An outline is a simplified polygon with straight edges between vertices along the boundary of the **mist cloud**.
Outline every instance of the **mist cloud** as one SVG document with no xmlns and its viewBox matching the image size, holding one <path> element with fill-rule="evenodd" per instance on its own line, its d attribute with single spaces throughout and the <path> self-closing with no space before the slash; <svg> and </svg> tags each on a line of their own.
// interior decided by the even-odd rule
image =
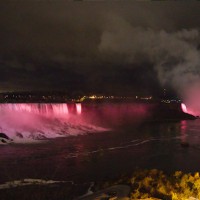
<svg viewBox="0 0 200 200">
<path fill-rule="evenodd" d="M 198 73 L 199 54 L 197 45 L 199 42 L 199 33 L 198 28 L 200 23 L 199 2 L 161 2 L 157 1 L 149 3 L 149 2 L 122 1 L 110 2 L 95 2 L 91 3 L 87 2 L 49 2 L 43 1 L 39 2 L 31 1 L 25 3 L 21 1 L 17 2 L 10 1 L 9 3 L 1 2 L 0 11 L 0 39 L 1 43 L 0 48 L 0 66 L 1 72 L 0 83 L 0 90 L 4 91 L 50 89 L 60 90 L 61 89 L 80 90 L 104 93 L 107 89 L 111 94 L 114 90 L 119 93 L 126 91 L 130 93 L 136 93 L 135 89 L 159 93 L 160 87 L 156 88 L 157 84 L 157 76 L 163 86 L 168 85 L 172 85 L 178 92 L 183 85 L 186 85 L 191 81 L 198 79 Z M 139 68 L 131 68 L 131 66 L 136 66 Z M 154 68 L 150 68 L 153 64 Z M 133 77 L 130 76 L 134 73 Z"/>
<path fill-rule="evenodd" d="M 110 17 L 106 27 L 102 34 L 99 46 L 99 51 L 103 54 L 110 54 L 117 59 L 121 58 L 122 62 L 132 64 L 139 63 L 148 62 L 152 63 L 157 74 L 157 76 L 162 86 L 170 86 L 174 88 L 181 97 L 187 99 L 187 95 L 188 87 L 196 86 L 199 81 L 200 84 L 200 53 L 198 48 L 199 32 L 197 29 L 185 29 L 168 32 L 163 29 L 161 30 L 154 30 L 151 28 L 146 28 L 133 26 L 127 21 L 117 16 Z"/>
</svg>

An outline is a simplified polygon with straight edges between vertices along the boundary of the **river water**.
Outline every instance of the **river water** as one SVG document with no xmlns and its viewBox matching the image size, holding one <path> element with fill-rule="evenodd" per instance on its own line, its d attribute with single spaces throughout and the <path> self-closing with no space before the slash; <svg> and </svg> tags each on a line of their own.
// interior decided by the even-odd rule
<svg viewBox="0 0 200 200">
<path fill-rule="evenodd" d="M 64 138 L 51 139 L 42 143 L 30 144 L 13 144 L 0 146 L 0 183 L 7 181 L 25 178 L 34 178 L 72 181 L 81 183 L 95 181 L 101 181 L 120 176 L 121 174 L 133 172 L 136 168 L 147 169 L 157 168 L 167 173 L 177 170 L 181 170 L 185 172 L 191 172 L 200 171 L 200 120 L 196 120 L 174 121 L 164 121 L 162 122 L 154 121 L 137 124 L 127 124 L 105 132 L 92 133 L 78 136 L 71 136 Z"/>
</svg>

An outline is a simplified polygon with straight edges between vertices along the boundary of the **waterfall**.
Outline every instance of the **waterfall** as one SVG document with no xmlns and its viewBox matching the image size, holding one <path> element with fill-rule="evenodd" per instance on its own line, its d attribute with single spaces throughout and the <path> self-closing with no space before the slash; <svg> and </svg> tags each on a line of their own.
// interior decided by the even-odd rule
<svg viewBox="0 0 200 200">
<path fill-rule="evenodd" d="M 40 140 L 46 140 L 50 138 L 73 136 L 102 131 L 105 131 L 105 129 L 89 124 L 85 118 L 82 114 L 82 103 L 0 103 L 0 144 L 14 143 L 18 142 L 23 143 L 31 142 Z"/>
<path fill-rule="evenodd" d="M 80 115 L 82 111 L 80 102 L 76 104 L 58 103 L 3 103 L 1 104 L 0 105 L 0 111 L 15 111 L 26 112 L 43 115 L 48 116 L 57 117 L 62 116 L 62 117 L 66 116 L 71 113 L 72 114 L 76 114 Z"/>
</svg>

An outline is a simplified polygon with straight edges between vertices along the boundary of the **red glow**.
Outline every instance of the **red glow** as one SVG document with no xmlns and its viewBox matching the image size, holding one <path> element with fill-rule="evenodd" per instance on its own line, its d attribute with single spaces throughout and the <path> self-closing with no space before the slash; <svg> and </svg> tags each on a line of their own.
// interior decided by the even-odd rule
<svg viewBox="0 0 200 200">
<path fill-rule="evenodd" d="M 200 116 L 200 102 L 199 104 L 200 100 L 200 81 L 195 81 L 197 82 L 192 82 L 192 84 L 190 84 L 185 87 L 184 88 L 182 96 L 182 100 L 183 98 L 185 103 L 186 103 L 187 107 L 187 113 L 191 114 L 195 116 Z"/>
<path fill-rule="evenodd" d="M 78 103 L 77 102 L 76 107 L 77 114 L 81 114 L 82 112 L 82 108 L 80 103 Z"/>
<path fill-rule="evenodd" d="M 90 123 L 94 123 L 99 126 L 110 127 L 108 128 L 113 127 L 115 128 L 124 124 L 129 124 L 129 123 L 137 125 L 147 118 L 151 117 L 155 108 L 155 104 L 137 103 L 103 103 L 101 104 L 95 103 L 91 104 L 85 104 L 83 108 L 84 108 L 84 112 L 82 112 L 83 119 L 87 119 Z"/>
<path fill-rule="evenodd" d="M 35 140 L 39 140 L 47 138 L 51 138 L 82 134 L 91 132 L 104 131 L 108 129 L 99 128 L 102 126 L 111 127 L 120 126 L 125 123 L 135 123 L 136 125 L 143 121 L 144 118 L 149 117 L 154 106 L 148 104 L 120 103 L 114 104 L 116 103 L 95 104 L 97 103 L 89 104 L 84 104 L 84 108 L 81 103 L 19 103 L 0 103 L 0 125 L 1 131 L 16 142 L 20 142 L 24 141 L 27 142 Z M 84 110 L 82 113 L 82 107 Z M 90 124 L 95 124 L 94 126 Z"/>
<path fill-rule="evenodd" d="M 183 103 L 181 103 L 181 107 L 183 112 L 186 113 L 187 113 L 187 108 L 185 104 Z"/>
</svg>

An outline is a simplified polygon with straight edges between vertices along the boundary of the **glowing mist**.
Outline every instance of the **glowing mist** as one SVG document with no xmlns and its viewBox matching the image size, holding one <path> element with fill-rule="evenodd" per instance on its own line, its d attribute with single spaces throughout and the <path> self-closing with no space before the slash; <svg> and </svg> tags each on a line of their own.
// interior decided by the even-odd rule
<svg viewBox="0 0 200 200">
<path fill-rule="evenodd" d="M 183 103 L 181 103 L 181 107 L 183 112 L 186 113 L 187 113 L 187 108 L 185 104 Z"/>
</svg>

